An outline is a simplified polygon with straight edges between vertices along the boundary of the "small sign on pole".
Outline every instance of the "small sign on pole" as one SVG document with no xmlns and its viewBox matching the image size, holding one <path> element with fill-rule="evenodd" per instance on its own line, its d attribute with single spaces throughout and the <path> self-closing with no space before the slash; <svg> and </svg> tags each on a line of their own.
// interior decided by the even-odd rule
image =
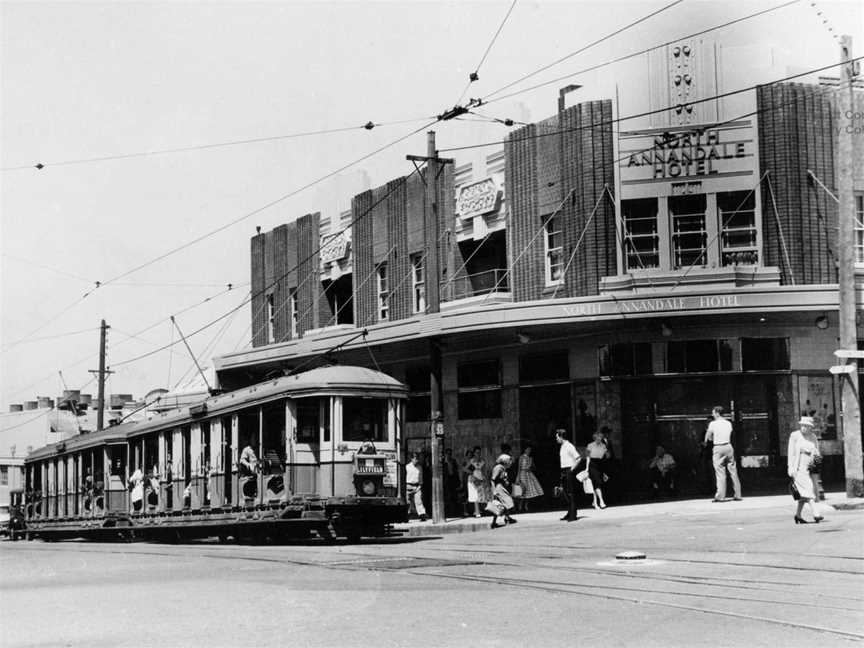
<svg viewBox="0 0 864 648">
<path fill-rule="evenodd" d="M 854 364 L 849 364 L 847 365 L 837 365 L 829 367 L 829 372 L 832 374 L 851 374 L 857 372 L 857 366 Z"/>
<path fill-rule="evenodd" d="M 864 359 L 864 350 L 839 349 L 834 351 L 834 355 L 838 358 L 849 359 Z"/>
</svg>

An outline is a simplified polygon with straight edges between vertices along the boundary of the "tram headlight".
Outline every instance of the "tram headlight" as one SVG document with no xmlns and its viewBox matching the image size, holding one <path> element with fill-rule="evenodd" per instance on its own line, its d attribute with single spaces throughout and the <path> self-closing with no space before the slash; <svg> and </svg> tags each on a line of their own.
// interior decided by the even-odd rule
<svg viewBox="0 0 864 648">
<path fill-rule="evenodd" d="M 361 490 L 363 495 L 371 496 L 376 494 L 377 488 L 375 481 L 371 479 L 363 479 L 361 483 Z"/>
</svg>

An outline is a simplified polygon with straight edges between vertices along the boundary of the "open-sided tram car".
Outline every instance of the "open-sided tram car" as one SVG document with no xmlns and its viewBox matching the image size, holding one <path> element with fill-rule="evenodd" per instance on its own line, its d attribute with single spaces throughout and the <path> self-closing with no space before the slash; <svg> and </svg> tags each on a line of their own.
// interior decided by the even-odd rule
<svg viewBox="0 0 864 648">
<path fill-rule="evenodd" d="M 407 506 L 401 496 L 401 425 L 406 387 L 386 374 L 360 367 L 330 366 L 279 378 L 201 400 L 193 406 L 157 414 L 145 421 L 129 422 L 38 449 L 26 458 L 25 518 L 27 538 L 148 539 L 174 541 L 185 538 L 220 536 L 238 539 L 302 537 L 314 532 L 328 539 L 386 535 L 391 524 L 407 520 Z"/>
</svg>

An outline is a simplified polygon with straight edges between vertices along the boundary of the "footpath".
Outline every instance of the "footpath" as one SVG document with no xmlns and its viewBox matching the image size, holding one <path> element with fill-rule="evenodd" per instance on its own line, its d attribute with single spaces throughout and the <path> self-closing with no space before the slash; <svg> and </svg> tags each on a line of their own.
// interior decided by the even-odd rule
<svg viewBox="0 0 864 648">
<path fill-rule="evenodd" d="M 738 510 L 787 509 L 792 510 L 794 503 L 789 494 L 778 495 L 759 495 L 747 497 L 740 501 L 728 500 L 717 504 L 709 498 L 682 500 L 662 500 L 610 506 L 605 509 L 580 508 L 578 512 L 580 523 L 595 520 L 630 518 L 645 516 L 674 516 L 698 514 L 726 514 L 732 509 Z M 490 529 L 491 516 L 486 515 L 480 518 L 468 517 L 448 518 L 443 522 L 435 524 L 430 520 L 423 522 L 415 519 L 403 524 L 394 525 L 394 531 L 401 532 L 403 536 L 434 536 L 456 533 L 467 533 Z M 827 513 L 839 510 L 855 510 L 864 509 L 864 498 L 847 498 L 845 492 L 826 492 L 824 501 L 818 504 Z M 519 526 L 535 526 L 561 524 L 560 519 L 565 511 L 561 510 L 513 514 Z"/>
</svg>

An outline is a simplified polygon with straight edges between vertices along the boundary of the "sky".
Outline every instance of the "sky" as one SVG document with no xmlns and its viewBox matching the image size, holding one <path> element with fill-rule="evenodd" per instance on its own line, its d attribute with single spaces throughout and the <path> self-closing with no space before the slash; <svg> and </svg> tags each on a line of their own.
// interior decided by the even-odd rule
<svg viewBox="0 0 864 648">
<path fill-rule="evenodd" d="M 672 2 L 517 1 L 495 41 L 493 37 L 511 6 L 511 0 L 483 2 L 0 2 L 0 411 L 38 396 L 58 397 L 66 387 L 95 395 L 100 320 L 108 322 L 108 394 L 128 393 L 140 399 L 153 388 L 176 388 L 192 375 L 193 362 L 169 318 L 173 316 L 202 365 L 212 368 L 212 357 L 249 347 L 251 308 L 248 304 L 250 237 L 310 212 L 347 209 L 364 176 L 376 187 L 413 170 L 405 154 L 426 154 L 425 124 L 460 100 L 470 71 L 480 72 L 464 97 L 494 98 L 549 81 L 547 85 L 483 106 L 485 116 L 535 121 L 555 114 L 559 88 L 571 82 L 582 86 L 569 101 L 620 97 L 621 116 L 647 110 L 647 56 L 639 56 L 583 74 L 579 70 L 783 3 L 684 1 L 501 92 L 494 92 Z M 864 3 L 807 1 L 711 33 L 723 52 L 722 90 L 734 90 L 837 62 L 839 54 L 835 33 L 851 33 L 856 53 L 864 53 Z M 509 129 L 502 124 L 464 120 L 435 124 L 438 148 L 461 163 L 495 151 L 494 147 L 447 153 L 445 148 L 503 140 Z M 754 104 L 752 93 L 723 106 L 728 118 Z M 402 137 L 403 141 L 352 166 L 353 162 Z M 347 128 L 340 132 L 294 137 L 284 136 Z M 344 168 L 338 178 L 315 184 L 318 179 Z M 138 155 L 183 147 L 195 150 Z M 359 128 L 369 120 L 380 125 L 371 130 Z M 208 145 L 262 139 L 230 146 Z"/>
</svg>

